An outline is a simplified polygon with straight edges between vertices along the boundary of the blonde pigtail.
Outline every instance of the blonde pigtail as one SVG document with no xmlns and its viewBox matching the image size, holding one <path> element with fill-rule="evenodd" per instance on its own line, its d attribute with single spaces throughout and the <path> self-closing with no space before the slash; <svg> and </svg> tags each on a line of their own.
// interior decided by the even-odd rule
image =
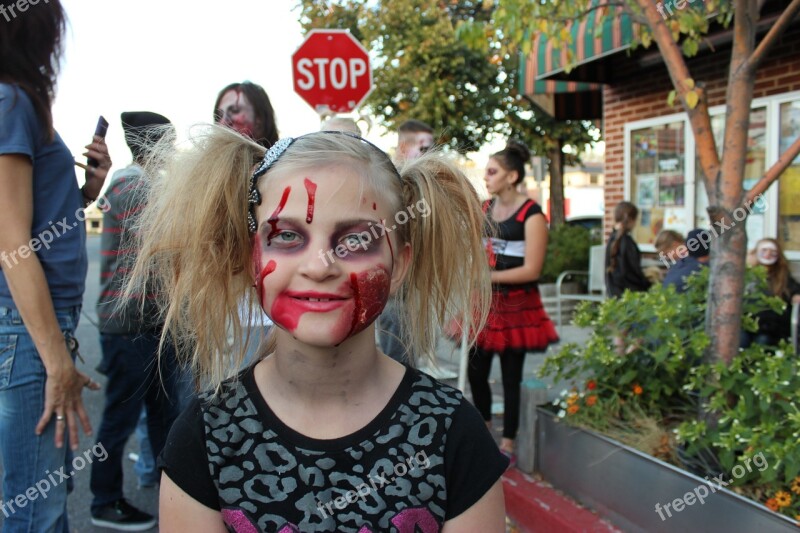
<svg viewBox="0 0 800 533">
<path fill-rule="evenodd" d="M 468 314 L 471 322 L 469 342 L 473 344 L 486 319 L 491 301 L 490 274 L 482 239 L 485 231 L 485 217 L 478 195 L 466 177 L 455 164 L 443 158 L 442 154 L 429 154 L 405 165 L 400 170 L 403 181 L 403 196 L 407 206 L 416 206 L 417 216 L 410 220 L 405 238 L 411 244 L 413 256 L 407 278 L 400 296 L 411 352 L 430 357 L 435 353 L 436 339 L 441 328 L 453 317 L 461 319 Z M 420 206 L 425 206 L 426 216 L 420 216 Z"/>
<path fill-rule="evenodd" d="M 248 295 L 248 312 L 253 313 L 253 277 L 251 263 L 251 237 L 247 225 L 249 178 L 255 161 L 264 156 L 264 148 L 227 129 L 213 126 L 210 131 L 192 139 L 192 146 L 187 150 L 174 150 L 167 142 L 155 149 L 146 170 L 151 179 L 145 207 L 138 219 L 139 255 L 125 287 L 125 299 L 146 288 L 155 293 L 165 326 L 161 344 L 174 343 L 182 362 L 191 366 L 196 379 L 202 385 L 216 387 L 239 367 L 244 355 L 239 307 L 243 298 Z"/>
</svg>

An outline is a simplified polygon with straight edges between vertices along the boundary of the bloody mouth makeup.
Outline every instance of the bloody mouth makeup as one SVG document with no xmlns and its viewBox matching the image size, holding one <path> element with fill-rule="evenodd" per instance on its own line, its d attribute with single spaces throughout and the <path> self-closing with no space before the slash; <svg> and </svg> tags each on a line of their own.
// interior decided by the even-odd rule
<svg viewBox="0 0 800 533">
<path fill-rule="evenodd" d="M 307 314 L 322 316 L 330 313 L 335 321 L 331 329 L 331 343 L 337 345 L 368 327 L 379 315 L 388 301 L 390 289 L 390 276 L 388 271 L 382 264 L 375 268 L 366 271 L 350 274 L 349 279 L 343 282 L 335 292 L 327 293 L 312 291 L 282 291 L 273 303 L 270 314 L 275 323 L 293 334 L 297 329 L 301 318 Z"/>
</svg>

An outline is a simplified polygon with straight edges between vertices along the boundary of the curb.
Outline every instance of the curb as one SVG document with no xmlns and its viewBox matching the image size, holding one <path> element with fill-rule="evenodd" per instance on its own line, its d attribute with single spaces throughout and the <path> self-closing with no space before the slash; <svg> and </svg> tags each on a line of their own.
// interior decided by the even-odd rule
<svg viewBox="0 0 800 533">
<path fill-rule="evenodd" d="M 562 533 L 584 532 L 599 533 L 621 533 L 614 526 L 562 494 L 546 482 L 534 478 L 512 467 L 502 477 L 505 499 L 506 513 L 523 533 L 545 532 Z"/>
</svg>

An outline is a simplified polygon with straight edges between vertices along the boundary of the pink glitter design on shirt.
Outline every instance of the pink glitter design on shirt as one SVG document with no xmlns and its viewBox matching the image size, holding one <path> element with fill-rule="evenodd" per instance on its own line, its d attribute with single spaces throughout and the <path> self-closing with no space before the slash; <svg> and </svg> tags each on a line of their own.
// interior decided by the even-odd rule
<svg viewBox="0 0 800 533">
<path fill-rule="evenodd" d="M 245 514 L 243 510 L 239 509 L 222 509 L 221 513 L 224 523 L 232 528 L 237 533 L 260 533 L 258 528 Z"/>
<path fill-rule="evenodd" d="M 410 508 L 402 511 L 391 519 L 392 524 L 397 528 L 399 533 L 440 533 L 440 528 L 435 518 L 427 508 Z"/>
</svg>

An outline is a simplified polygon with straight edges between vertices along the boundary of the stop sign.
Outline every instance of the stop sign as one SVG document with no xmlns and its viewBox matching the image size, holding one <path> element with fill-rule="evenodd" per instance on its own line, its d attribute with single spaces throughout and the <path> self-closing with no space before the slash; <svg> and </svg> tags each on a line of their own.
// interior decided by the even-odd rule
<svg viewBox="0 0 800 533">
<path fill-rule="evenodd" d="M 367 52 L 357 40 L 346 30 L 312 30 L 306 39 L 292 56 L 294 88 L 297 93 L 319 113 L 331 112 L 336 113 L 347 113 L 353 111 L 366 97 L 372 89 L 372 73 Z"/>
</svg>

